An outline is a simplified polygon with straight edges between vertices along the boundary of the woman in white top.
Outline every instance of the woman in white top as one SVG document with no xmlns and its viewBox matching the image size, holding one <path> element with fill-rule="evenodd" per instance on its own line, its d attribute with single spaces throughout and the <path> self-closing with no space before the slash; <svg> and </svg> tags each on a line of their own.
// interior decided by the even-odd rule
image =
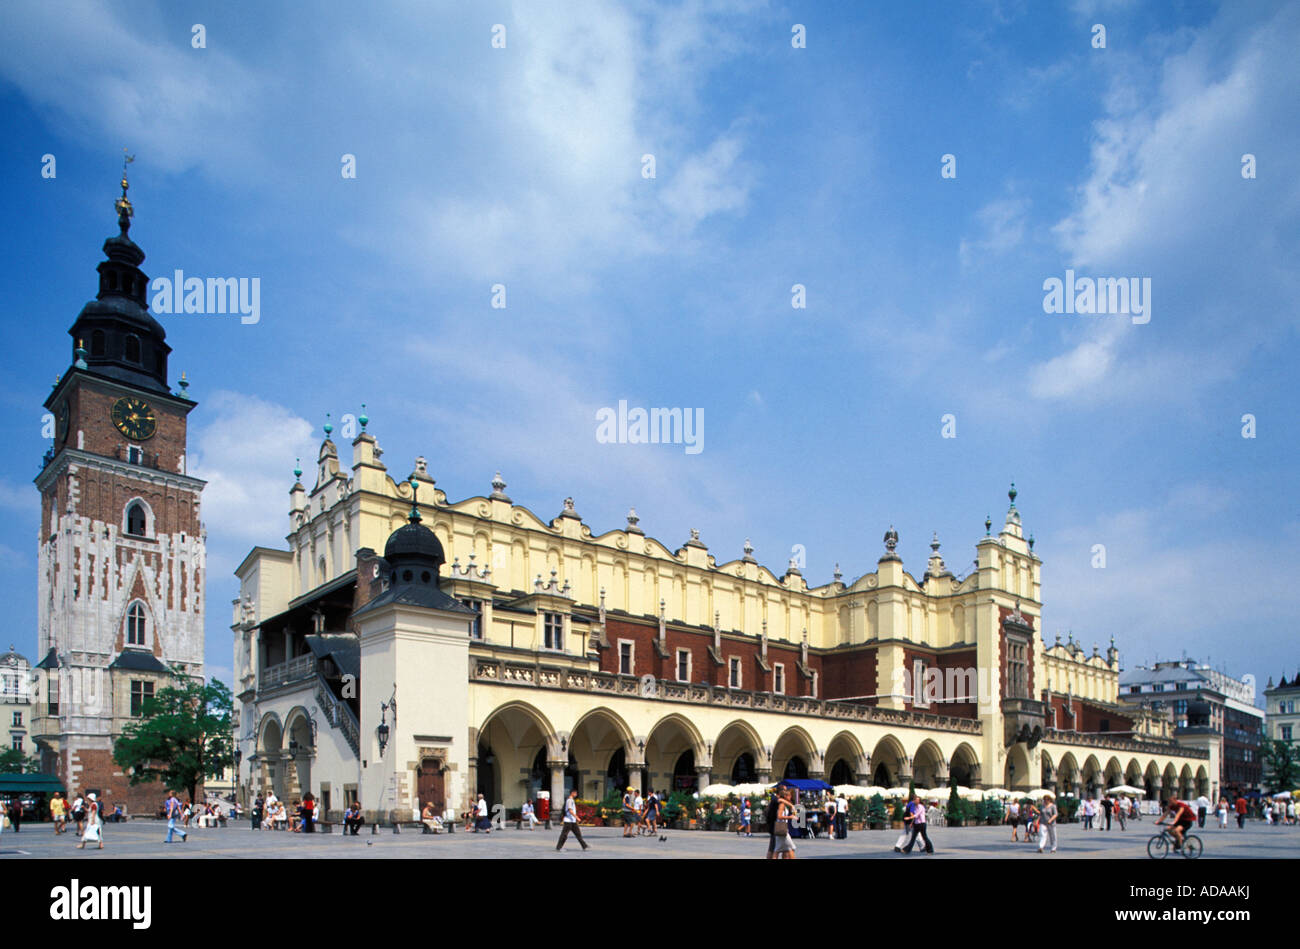
<svg viewBox="0 0 1300 949">
<path fill-rule="evenodd" d="M 522 815 L 523 819 L 528 825 L 528 830 L 533 830 L 538 823 L 535 813 L 535 809 L 531 801 L 525 801 L 522 810 Z"/>
</svg>

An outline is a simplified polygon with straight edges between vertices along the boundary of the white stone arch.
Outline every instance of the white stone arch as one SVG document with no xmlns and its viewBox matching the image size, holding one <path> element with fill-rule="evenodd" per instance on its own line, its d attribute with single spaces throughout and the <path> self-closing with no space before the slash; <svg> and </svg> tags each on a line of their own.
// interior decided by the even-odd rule
<svg viewBox="0 0 1300 949">
<path fill-rule="evenodd" d="M 706 745 L 697 727 L 687 716 L 673 712 L 665 715 L 658 719 L 650 729 L 645 739 L 644 761 L 650 787 L 671 787 L 676 766 L 686 752 L 690 752 L 696 772 L 711 767 L 711 744 Z"/>
<path fill-rule="evenodd" d="M 615 711 L 605 706 L 599 706 L 581 714 L 568 733 L 568 749 L 585 781 L 580 796 L 598 799 L 608 790 L 608 779 L 612 762 L 621 752 L 625 768 L 629 771 L 640 763 L 632 732 L 623 718 Z"/>
<path fill-rule="evenodd" d="M 858 783 L 859 780 L 867 778 L 869 760 L 858 737 L 846 728 L 833 735 L 827 745 L 824 756 L 825 780 L 830 784 L 847 783 Z M 851 780 L 842 783 L 831 779 L 840 761 L 845 763 L 853 776 Z"/>
<path fill-rule="evenodd" d="M 801 759 L 809 775 L 816 773 L 822 773 L 823 761 L 810 734 L 801 725 L 791 725 L 782 731 L 772 746 L 772 776 L 775 781 L 786 776 L 786 768 L 796 756 Z"/>
<path fill-rule="evenodd" d="M 872 770 L 871 783 L 886 787 L 897 786 L 904 774 L 910 775 L 910 762 L 902 743 L 893 733 L 886 733 L 878 739 L 873 749 L 870 760 Z"/>
<path fill-rule="evenodd" d="M 946 784 L 948 779 L 948 766 L 947 761 L 939 745 L 932 738 L 925 738 L 918 745 L 912 756 L 912 766 L 911 773 L 917 787 L 929 788 Z"/>
<path fill-rule="evenodd" d="M 978 754 L 968 742 L 963 741 L 958 744 L 949 758 L 949 776 L 957 775 L 959 785 L 974 787 L 982 783 L 982 773 Z"/>
<path fill-rule="evenodd" d="M 770 773 L 771 767 L 770 756 L 757 730 L 747 720 L 735 719 L 720 729 L 714 739 L 712 759 L 716 778 L 722 782 L 730 782 L 742 755 L 748 755 L 752 760 L 754 773 Z"/>
</svg>

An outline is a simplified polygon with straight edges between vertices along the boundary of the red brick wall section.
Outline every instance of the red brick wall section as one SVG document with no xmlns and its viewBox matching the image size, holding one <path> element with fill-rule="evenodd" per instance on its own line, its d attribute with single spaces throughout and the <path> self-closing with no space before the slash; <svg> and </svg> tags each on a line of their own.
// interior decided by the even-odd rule
<svg viewBox="0 0 1300 949">
<path fill-rule="evenodd" d="M 741 640 L 723 635 L 721 651 L 724 663 L 716 666 L 708 652 L 713 640 L 711 632 L 668 628 L 665 637 L 668 655 L 662 660 L 654 649 L 659 627 L 649 622 L 639 622 L 609 617 L 606 623 L 606 634 L 611 648 L 602 652 L 600 670 L 611 674 L 619 672 L 619 639 L 634 642 L 634 676 L 651 674 L 664 681 L 676 681 L 677 649 L 685 648 L 691 651 L 691 682 L 726 687 L 729 683 L 730 658 L 737 657 L 742 660 L 742 689 L 766 692 L 772 688 L 776 663 L 784 664 L 786 694 L 792 696 L 811 695 L 811 682 L 799 672 L 800 648 L 769 640 L 767 662 L 773 671 L 765 673 L 759 663 L 762 648 L 756 639 Z M 818 673 L 820 697 L 829 699 L 873 695 L 876 691 L 876 657 L 874 647 L 825 654 L 809 650 L 808 667 Z"/>
<path fill-rule="evenodd" d="M 821 697 L 825 699 L 855 698 L 863 696 L 873 696 L 877 694 L 877 656 L 876 647 L 860 647 L 856 649 L 824 653 L 819 656 L 810 652 L 810 664 L 821 671 Z"/>
<path fill-rule="evenodd" d="M 85 380 L 73 386 L 69 396 L 70 418 L 68 446 L 77 447 L 77 431 L 84 431 L 83 450 L 108 457 L 116 457 L 120 445 L 123 451 L 129 440 L 115 426 L 111 417 L 112 405 L 122 396 L 120 392 L 99 387 L 93 381 Z M 155 435 L 141 443 L 150 467 L 157 453 L 159 469 L 176 472 L 181 455 L 186 451 L 186 413 L 169 402 L 165 402 L 147 393 L 141 393 L 138 397 L 152 407 L 156 421 Z"/>
<path fill-rule="evenodd" d="M 978 689 L 980 685 L 980 678 L 977 668 L 973 689 L 966 675 L 949 677 L 947 669 L 959 670 L 976 669 L 977 652 L 973 650 L 938 654 L 932 651 L 904 647 L 905 666 L 910 674 L 915 670 L 915 661 L 920 660 L 927 669 L 934 668 L 939 670 L 940 677 L 935 684 L 940 696 L 945 701 L 933 702 L 916 710 L 935 714 L 974 719 L 978 717 Z M 971 701 L 959 702 L 947 701 L 949 688 L 971 695 Z M 913 682 L 914 693 L 924 687 L 924 682 Z M 914 709 L 914 703 L 907 702 L 905 708 Z"/>
<path fill-rule="evenodd" d="M 133 787 L 121 767 L 112 760 L 112 752 L 100 749 L 73 749 L 71 753 L 73 772 L 71 776 L 64 773 L 64 763 L 69 756 L 60 755 L 59 777 L 63 780 L 70 799 L 91 790 L 96 790 L 104 807 L 103 813 L 110 814 L 116 805 L 121 804 L 128 815 L 153 816 L 166 795 L 167 789 L 157 782 L 147 782 Z M 189 795 L 186 789 L 177 789 L 178 794 L 183 800 Z M 203 792 L 201 786 L 198 792 L 201 800 Z"/>
</svg>

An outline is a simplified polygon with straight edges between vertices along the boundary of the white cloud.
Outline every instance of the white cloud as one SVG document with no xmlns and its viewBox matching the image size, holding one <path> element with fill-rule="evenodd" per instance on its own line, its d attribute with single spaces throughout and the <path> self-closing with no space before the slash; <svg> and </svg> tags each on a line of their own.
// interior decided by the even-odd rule
<svg viewBox="0 0 1300 949">
<path fill-rule="evenodd" d="M 1026 229 L 1026 219 L 1030 206 L 1028 199 L 1009 197 L 994 200 L 983 206 L 975 215 L 982 235 L 975 238 L 962 238 L 959 247 L 959 258 L 963 268 L 969 268 L 981 258 L 1000 256 L 1017 247 L 1023 242 Z"/>
<path fill-rule="evenodd" d="M 319 444 L 312 439 L 313 425 L 283 406 L 251 396 L 229 391 L 218 391 L 205 401 L 203 417 L 208 423 L 191 433 L 190 473 L 207 481 L 202 500 L 202 519 L 209 530 L 208 547 L 235 557 L 232 568 L 247 551 L 245 545 L 274 543 L 288 532 L 288 491 L 291 484 L 294 458 L 302 458 L 305 484 L 311 489 Z"/>
<path fill-rule="evenodd" d="M 1031 368 L 1029 374 L 1029 394 L 1035 398 L 1058 399 L 1074 396 L 1093 390 L 1104 381 L 1115 360 L 1115 336 L 1084 341 L 1064 353 Z"/>
</svg>

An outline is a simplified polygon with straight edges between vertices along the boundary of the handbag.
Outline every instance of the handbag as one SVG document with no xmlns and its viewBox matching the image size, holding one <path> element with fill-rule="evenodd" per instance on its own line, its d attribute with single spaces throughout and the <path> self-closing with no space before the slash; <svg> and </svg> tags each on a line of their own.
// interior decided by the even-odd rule
<svg viewBox="0 0 1300 949">
<path fill-rule="evenodd" d="M 782 837 L 789 837 L 789 832 L 788 819 L 782 818 L 778 818 L 774 824 L 773 831 L 775 836 Z"/>
</svg>

